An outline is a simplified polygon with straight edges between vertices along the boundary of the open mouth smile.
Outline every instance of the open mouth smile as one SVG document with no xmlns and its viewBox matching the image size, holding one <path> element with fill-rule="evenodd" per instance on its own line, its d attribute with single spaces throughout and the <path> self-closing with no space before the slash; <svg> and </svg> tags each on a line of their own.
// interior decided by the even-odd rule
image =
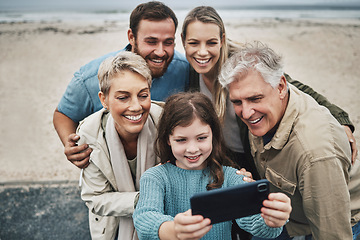
<svg viewBox="0 0 360 240">
<path fill-rule="evenodd" d="M 210 62 L 211 58 L 207 59 L 200 59 L 194 58 L 195 61 L 200 64 L 205 64 Z"/>
<path fill-rule="evenodd" d="M 200 155 L 192 156 L 184 156 L 189 160 L 187 161 L 194 162 L 195 162 L 199 160 L 201 155 L 200 153 Z"/>
<path fill-rule="evenodd" d="M 132 121 L 138 121 L 142 118 L 142 114 L 138 114 L 140 115 L 124 115 L 124 117 Z"/>
<path fill-rule="evenodd" d="M 261 117 L 254 120 L 249 120 L 247 121 L 251 124 L 255 124 L 259 122 L 263 119 L 264 116 Z"/>
<path fill-rule="evenodd" d="M 161 59 L 151 59 L 152 62 L 159 63 L 161 63 L 165 60 Z"/>
<path fill-rule="evenodd" d="M 152 58 L 147 60 L 152 63 L 151 64 L 155 66 L 161 66 L 165 63 L 165 59 L 163 58 Z"/>
</svg>

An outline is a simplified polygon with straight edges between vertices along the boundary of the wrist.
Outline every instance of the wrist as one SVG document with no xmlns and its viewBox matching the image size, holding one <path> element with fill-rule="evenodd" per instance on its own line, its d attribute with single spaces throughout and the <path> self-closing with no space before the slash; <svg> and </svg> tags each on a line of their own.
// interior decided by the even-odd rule
<svg viewBox="0 0 360 240">
<path fill-rule="evenodd" d="M 160 225 L 158 235 L 160 240 L 165 240 L 178 239 L 176 235 L 175 228 L 175 226 L 174 221 L 167 221 L 165 222 L 164 222 Z"/>
</svg>

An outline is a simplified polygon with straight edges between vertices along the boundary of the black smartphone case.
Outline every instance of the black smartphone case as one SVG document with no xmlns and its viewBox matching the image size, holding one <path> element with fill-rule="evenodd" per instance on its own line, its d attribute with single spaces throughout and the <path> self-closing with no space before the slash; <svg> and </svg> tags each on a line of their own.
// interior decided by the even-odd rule
<svg viewBox="0 0 360 240">
<path fill-rule="evenodd" d="M 269 190 L 269 181 L 265 179 L 253 182 L 230 187 L 212 190 L 193 195 L 190 200 L 191 203 L 192 215 L 201 215 L 206 218 L 210 218 L 212 224 L 235 219 L 259 213 L 262 206 L 263 201 L 268 198 Z"/>
</svg>

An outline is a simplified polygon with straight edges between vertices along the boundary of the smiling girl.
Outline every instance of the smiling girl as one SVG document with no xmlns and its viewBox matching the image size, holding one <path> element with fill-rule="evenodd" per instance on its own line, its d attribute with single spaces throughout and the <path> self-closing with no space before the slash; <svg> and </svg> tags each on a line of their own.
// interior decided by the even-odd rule
<svg viewBox="0 0 360 240">
<path fill-rule="evenodd" d="M 221 127 L 211 100 L 202 93 L 180 93 L 167 98 L 159 123 L 156 141 L 156 151 L 162 165 L 151 168 L 142 175 L 140 182 L 140 197 L 133 216 L 136 229 L 140 239 L 201 239 L 231 239 L 231 221 L 211 225 L 210 219 L 198 215 L 192 216 L 190 208 L 190 198 L 193 194 L 213 189 L 232 186 L 239 184 L 244 184 L 243 177 L 236 174 L 236 168 L 222 166 L 228 161 L 223 151 Z M 269 195 L 269 200 L 264 201 L 261 215 L 259 214 L 237 219 L 236 223 L 242 228 L 257 236 L 271 238 L 279 235 L 291 212 L 290 199 L 282 193 L 273 193 Z"/>
</svg>

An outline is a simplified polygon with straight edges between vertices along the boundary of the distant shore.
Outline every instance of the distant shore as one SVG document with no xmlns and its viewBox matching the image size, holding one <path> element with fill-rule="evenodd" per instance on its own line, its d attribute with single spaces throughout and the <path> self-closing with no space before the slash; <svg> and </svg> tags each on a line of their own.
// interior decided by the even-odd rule
<svg viewBox="0 0 360 240">
<path fill-rule="evenodd" d="M 0 183 L 12 182 L 77 181 L 80 171 L 67 161 L 63 153 L 63 147 L 52 125 L 52 114 L 74 72 L 89 61 L 106 53 L 124 48 L 127 42 L 128 21 L 88 22 L 61 22 L 17 23 L 0 23 L 0 103 L 0 132 L 2 137 L 0 141 Z M 273 19 L 261 19 L 225 20 L 228 37 L 239 42 L 259 40 L 267 44 L 284 56 L 285 70 L 291 77 L 309 85 L 349 113 L 350 117 L 356 128 L 355 135 L 359 148 L 360 144 L 360 95 L 360 19 L 305 19 L 297 20 Z M 182 25 L 180 21 L 176 37 L 176 50 L 183 52 L 179 31 Z"/>
<path fill-rule="evenodd" d="M 34 0 L 27 4 L 22 4 L 11 7 L 11 0 L 5 4 L 0 2 L 0 23 L 20 23 L 69 22 L 97 22 L 95 23 L 118 21 L 128 21 L 131 12 L 138 4 L 138 2 L 119 2 L 115 0 L 108 0 L 101 2 L 92 2 L 88 0 L 86 6 L 80 0 L 72 0 L 73 4 L 69 4 L 69 1 L 59 2 L 55 5 L 51 3 L 48 7 L 45 1 L 37 2 Z M 225 0 L 210 2 L 209 5 L 216 8 L 223 20 L 228 20 L 241 21 L 247 19 L 292 19 L 296 20 L 309 19 L 360 19 L 360 2 L 346 3 L 343 1 L 336 3 L 323 3 L 331 0 L 324 0 L 314 3 L 295 1 L 281 4 L 277 1 L 266 1 L 266 3 L 260 4 L 255 1 L 246 1 Z M 195 7 L 205 3 L 201 0 L 186 0 L 180 1 L 166 0 L 161 2 L 163 2 L 173 9 L 179 21 L 182 21 L 190 10 Z M 113 3 L 108 2 L 113 1 Z"/>
</svg>

